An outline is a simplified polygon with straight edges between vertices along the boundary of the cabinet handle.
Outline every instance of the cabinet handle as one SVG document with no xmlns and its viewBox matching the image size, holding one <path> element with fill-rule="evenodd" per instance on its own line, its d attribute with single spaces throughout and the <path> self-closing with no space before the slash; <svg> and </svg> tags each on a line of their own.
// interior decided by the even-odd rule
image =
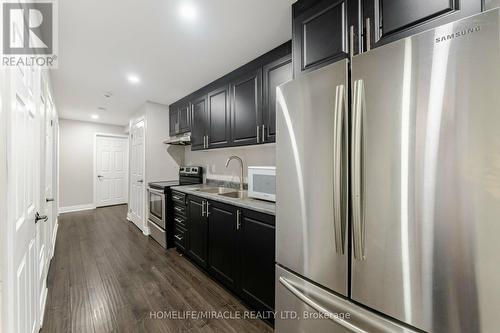
<svg viewBox="0 0 500 333">
<path fill-rule="evenodd" d="M 335 102 L 334 123 L 335 133 L 333 150 L 334 162 L 334 202 L 333 206 L 334 210 L 334 229 L 335 247 L 338 254 L 343 255 L 344 251 L 345 217 L 343 213 L 342 206 L 345 190 L 343 186 L 344 177 L 343 152 L 347 151 L 346 142 L 344 138 L 344 118 L 346 107 L 345 89 L 344 85 L 339 85 L 336 87 Z"/>
<path fill-rule="evenodd" d="M 202 204 L 202 217 L 205 217 L 205 202 L 203 199 Z"/>
<path fill-rule="evenodd" d="M 181 197 L 175 196 L 171 197 L 176 200 L 181 200 Z"/>
<path fill-rule="evenodd" d="M 257 136 L 256 134 L 257 139 L 257 143 L 260 143 L 260 131 L 259 133 L 260 127 L 258 126 L 256 126 L 256 128 Z"/>
<path fill-rule="evenodd" d="M 365 35 L 366 41 L 366 51 L 370 51 L 371 47 L 371 33 L 370 18 L 366 18 L 366 37 Z"/>
<path fill-rule="evenodd" d="M 209 209 L 209 203 L 210 202 L 206 201 L 206 211 L 205 213 L 207 218 L 210 214 Z"/>
<path fill-rule="evenodd" d="M 208 150 L 209 146 L 209 135 L 207 135 L 206 138 L 206 147 Z"/>
<path fill-rule="evenodd" d="M 178 235 L 175 235 L 175 237 L 178 241 L 182 241 L 183 238 Z"/>
<path fill-rule="evenodd" d="M 238 231 L 241 227 L 241 211 L 239 210 L 237 210 L 237 214 L 236 218 L 237 222 L 236 224 L 236 228 Z"/>
<path fill-rule="evenodd" d="M 349 29 L 349 53 L 350 59 L 352 62 L 352 58 L 354 54 L 354 27 L 352 24 Z"/>
<path fill-rule="evenodd" d="M 179 223 L 183 224 L 183 220 L 179 219 L 180 218 L 175 218 L 174 220 Z"/>
<path fill-rule="evenodd" d="M 178 207 L 174 207 L 175 210 L 179 212 L 182 212 L 184 210 L 182 208 Z"/>
<path fill-rule="evenodd" d="M 266 125 L 262 124 L 262 143 L 265 143 L 265 126 Z"/>
<path fill-rule="evenodd" d="M 315 294 L 312 292 L 307 292 L 306 288 L 297 286 L 296 284 L 281 276 L 279 278 L 279 282 L 294 295 L 299 299 L 319 313 L 327 316 L 335 323 L 343 327 L 352 332 L 367 332 L 355 326 L 350 322 L 345 320 L 338 316 L 334 316 L 330 311 L 311 298 L 311 296 Z"/>
<path fill-rule="evenodd" d="M 352 128 L 351 171 L 352 179 L 351 177 L 352 218 L 353 248 L 354 260 L 365 260 L 365 229 L 363 211 L 363 200 L 362 155 L 362 120 L 365 106 L 364 101 L 364 91 L 363 80 L 356 80 L 354 83 L 353 96 L 353 120 Z"/>
</svg>

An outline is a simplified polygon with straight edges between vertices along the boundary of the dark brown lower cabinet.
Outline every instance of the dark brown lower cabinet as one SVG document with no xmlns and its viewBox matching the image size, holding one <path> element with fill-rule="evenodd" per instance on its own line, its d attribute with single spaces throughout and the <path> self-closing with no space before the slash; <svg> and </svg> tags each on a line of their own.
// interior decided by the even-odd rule
<svg viewBox="0 0 500 333">
<path fill-rule="evenodd" d="M 208 242 L 209 246 L 208 253 L 209 258 L 208 269 L 213 276 L 214 276 L 228 288 L 236 292 L 238 288 L 239 276 L 239 263 L 238 248 L 237 211 L 236 207 L 217 202 L 209 201 L 209 219 Z"/>
<path fill-rule="evenodd" d="M 240 237 L 240 273 L 241 279 L 240 283 L 241 297 L 257 311 L 274 311 L 275 281 L 275 217 L 248 210 L 243 210 L 241 218 Z"/>
<path fill-rule="evenodd" d="M 274 310 L 275 244 L 275 220 L 273 216 L 215 201 L 203 199 L 198 197 L 189 195 L 187 200 L 188 214 L 187 231 L 177 227 L 176 231 L 179 235 L 187 238 L 187 256 L 200 266 L 206 269 L 210 275 L 238 296 L 254 310 L 267 315 Z"/>
<path fill-rule="evenodd" d="M 198 197 L 192 196 L 188 196 L 188 201 L 187 205 L 188 211 L 187 213 L 188 217 L 188 232 L 187 255 L 199 265 L 205 268 L 207 267 L 208 259 L 208 218 L 206 217 L 205 208 L 207 201 Z"/>
</svg>

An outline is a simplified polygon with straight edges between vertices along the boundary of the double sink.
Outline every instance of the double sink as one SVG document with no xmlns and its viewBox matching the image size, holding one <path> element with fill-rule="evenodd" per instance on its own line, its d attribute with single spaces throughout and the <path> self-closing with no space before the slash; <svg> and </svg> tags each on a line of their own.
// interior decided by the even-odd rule
<svg viewBox="0 0 500 333">
<path fill-rule="evenodd" d="M 207 188 L 201 188 L 196 190 L 197 192 L 201 192 L 219 195 L 225 197 L 240 199 L 248 198 L 247 197 L 247 192 L 245 191 L 239 191 L 231 188 L 223 187 L 209 187 Z"/>
</svg>

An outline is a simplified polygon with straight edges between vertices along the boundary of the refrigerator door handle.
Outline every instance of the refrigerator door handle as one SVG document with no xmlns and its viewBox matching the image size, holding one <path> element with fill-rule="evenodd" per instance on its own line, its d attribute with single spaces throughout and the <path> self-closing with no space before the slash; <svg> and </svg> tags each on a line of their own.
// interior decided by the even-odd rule
<svg viewBox="0 0 500 333">
<path fill-rule="evenodd" d="M 296 287 L 287 279 L 283 277 L 279 277 L 279 282 L 294 295 L 316 311 L 328 318 L 337 324 L 343 327 L 352 332 L 361 333 L 366 333 L 366 331 L 359 328 L 344 320 L 339 316 L 334 315 L 334 314 L 307 296 L 300 290 Z"/>
<path fill-rule="evenodd" d="M 364 94 L 364 87 L 363 80 L 357 80 L 354 82 L 353 95 L 353 119 L 352 142 L 352 154 L 351 158 L 352 162 L 351 166 L 352 182 L 352 192 L 353 220 L 353 253 L 356 260 L 365 260 L 365 228 L 364 224 L 362 192 L 363 192 L 362 175 L 362 119 L 365 107 Z"/>
<path fill-rule="evenodd" d="M 334 216 L 334 231 L 336 252 L 342 256 L 344 253 L 344 242 L 345 244 L 344 233 L 345 228 L 344 221 L 344 217 L 342 213 L 342 199 L 344 196 L 342 192 L 343 188 L 343 160 L 344 142 L 343 137 L 344 125 L 344 115 L 346 107 L 345 102 L 345 85 L 338 85 L 336 88 L 335 104 L 334 125 L 335 134 L 334 153 Z"/>
</svg>

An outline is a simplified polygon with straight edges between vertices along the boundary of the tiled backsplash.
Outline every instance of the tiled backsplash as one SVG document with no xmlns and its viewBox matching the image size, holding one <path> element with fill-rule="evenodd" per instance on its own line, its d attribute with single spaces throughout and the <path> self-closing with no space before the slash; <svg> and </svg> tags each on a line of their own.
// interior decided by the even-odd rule
<svg viewBox="0 0 500 333">
<path fill-rule="evenodd" d="M 225 148 L 202 151 L 192 151 L 190 146 L 185 147 L 185 157 L 184 164 L 187 166 L 202 166 L 204 169 L 204 183 L 207 179 L 239 183 L 240 167 L 238 161 L 232 160 L 227 168 L 225 166 L 226 161 L 230 156 L 235 155 L 239 157 L 243 160 L 244 174 L 244 182 L 247 183 L 248 166 L 275 166 L 275 144 L 265 144 L 265 145 L 231 148 Z"/>
</svg>

